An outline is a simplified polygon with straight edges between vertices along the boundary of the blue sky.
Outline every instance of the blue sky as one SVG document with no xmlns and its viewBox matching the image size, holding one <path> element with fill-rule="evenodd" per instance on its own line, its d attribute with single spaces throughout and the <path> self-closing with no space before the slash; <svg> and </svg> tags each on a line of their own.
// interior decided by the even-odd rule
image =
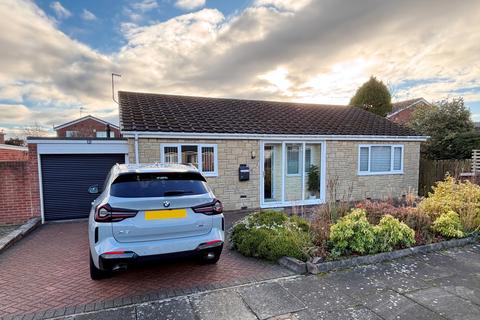
<svg viewBox="0 0 480 320">
<path fill-rule="evenodd" d="M 117 81 L 117 89 L 177 94 L 337 104 L 346 104 L 359 86 L 372 75 L 385 82 L 392 91 L 394 101 L 423 97 L 431 102 L 463 95 L 475 121 L 480 121 L 480 18 L 480 1 L 468 0 L 457 3 L 447 0 L 411 0 L 395 1 L 373 0 L 133 0 L 57 0 L 1 0 L 0 6 L 0 127 L 10 136 L 21 136 L 24 128 L 36 124 L 52 132 L 52 126 L 75 119 L 81 112 L 94 115 L 118 124 L 118 106 L 111 100 L 111 72 L 123 74 Z"/>
<path fill-rule="evenodd" d="M 106 53 L 112 53 L 127 43 L 121 32 L 120 27 L 122 22 L 131 21 L 131 15 L 133 10 L 141 14 L 141 20 L 135 21 L 140 25 L 147 25 L 167 20 L 186 13 L 194 11 L 196 9 L 182 9 L 176 6 L 174 0 L 169 0 L 147 1 L 153 9 L 145 10 L 135 10 L 135 3 L 140 3 L 143 1 L 115 0 L 69 0 L 59 1 L 62 7 L 69 11 L 71 15 L 64 18 L 59 18 L 52 4 L 57 1 L 45 0 L 40 0 L 36 2 L 40 8 L 52 17 L 58 20 L 58 28 L 72 38 L 87 44 L 94 49 Z M 209 0 L 205 6 L 217 9 L 227 16 L 245 8 L 252 1 L 248 0 Z M 84 9 L 94 15 L 84 14 Z"/>
</svg>

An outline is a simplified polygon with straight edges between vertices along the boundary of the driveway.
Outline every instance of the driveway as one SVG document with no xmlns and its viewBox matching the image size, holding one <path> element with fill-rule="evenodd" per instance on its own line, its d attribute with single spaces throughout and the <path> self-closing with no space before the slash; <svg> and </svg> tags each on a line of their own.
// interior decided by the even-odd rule
<svg viewBox="0 0 480 320">
<path fill-rule="evenodd" d="M 284 320 L 304 320 L 325 319 L 338 320 L 353 319 L 357 320 L 408 319 L 443 319 L 476 320 L 480 319 L 480 245 L 471 245 L 464 247 L 420 256 L 416 256 L 377 265 L 367 266 L 315 276 L 300 276 L 277 279 L 254 284 L 243 285 L 170 299 L 67 317 L 71 320 L 105 320 L 110 319 L 143 320 L 163 319 L 174 320 L 205 320 L 226 319 L 253 320 L 257 319 Z"/>
<path fill-rule="evenodd" d="M 88 258 L 87 223 L 83 222 L 46 224 L 0 255 L 0 316 L 26 314 L 45 317 L 66 313 L 76 313 L 129 304 L 133 302 L 148 301 L 191 293 L 291 275 L 291 272 L 277 265 L 242 256 L 238 253 L 225 248 L 218 265 L 200 265 L 193 261 L 175 261 L 133 269 L 98 282 L 90 280 Z M 226 214 L 226 226 L 231 225 L 232 221 L 242 217 L 236 214 Z"/>
</svg>

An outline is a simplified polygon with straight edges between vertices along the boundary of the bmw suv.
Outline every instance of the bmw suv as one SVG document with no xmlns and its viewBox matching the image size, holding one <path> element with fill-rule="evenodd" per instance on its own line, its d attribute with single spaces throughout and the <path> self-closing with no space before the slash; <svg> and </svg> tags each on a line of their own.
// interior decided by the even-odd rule
<svg viewBox="0 0 480 320">
<path fill-rule="evenodd" d="M 92 279 L 98 280 L 107 276 L 113 271 L 126 269 L 131 263 L 178 254 L 195 256 L 205 263 L 216 263 L 219 259 L 224 243 L 224 226 L 223 207 L 220 201 L 216 199 L 201 173 L 194 166 L 153 164 L 147 165 L 121 165 L 117 164 L 111 170 L 102 189 L 95 185 L 89 188 L 89 193 L 101 193 L 92 204 L 89 221 L 90 273 Z"/>
</svg>

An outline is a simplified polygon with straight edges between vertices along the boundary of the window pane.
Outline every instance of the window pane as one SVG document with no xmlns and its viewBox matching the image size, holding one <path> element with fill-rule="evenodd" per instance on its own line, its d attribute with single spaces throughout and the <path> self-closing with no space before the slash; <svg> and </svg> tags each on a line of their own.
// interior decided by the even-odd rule
<svg viewBox="0 0 480 320">
<path fill-rule="evenodd" d="M 368 166 L 369 158 L 368 160 L 369 154 L 369 148 L 367 147 L 361 147 L 360 150 L 360 167 L 359 171 L 368 171 Z"/>
<path fill-rule="evenodd" d="M 299 146 L 288 146 L 287 149 L 287 174 L 299 174 L 299 154 L 300 150 Z"/>
<path fill-rule="evenodd" d="M 202 147 L 202 172 L 213 172 L 215 171 L 214 164 L 214 147 Z"/>
<path fill-rule="evenodd" d="M 196 146 L 186 145 L 182 145 L 181 149 L 182 151 L 182 163 L 187 164 L 191 164 L 198 168 L 198 147 Z"/>
<path fill-rule="evenodd" d="M 96 137 L 99 138 L 106 138 L 107 136 L 107 135 L 106 131 L 97 131 L 96 133 Z"/>
<path fill-rule="evenodd" d="M 198 173 L 187 172 L 185 173 L 132 173 L 121 175 L 112 183 L 110 193 L 112 196 L 133 198 L 142 197 L 157 197 L 184 196 L 203 194 L 208 193 L 208 188 L 203 177 Z"/>
<path fill-rule="evenodd" d="M 394 166 L 393 170 L 401 170 L 402 155 L 402 151 L 401 147 L 395 147 L 394 150 Z"/>
<path fill-rule="evenodd" d="M 164 147 L 164 159 L 165 163 L 178 163 L 178 150 L 176 146 L 172 147 Z"/>
<path fill-rule="evenodd" d="M 391 170 L 391 146 L 371 146 L 371 151 L 370 172 L 387 172 Z"/>
<path fill-rule="evenodd" d="M 311 154 L 312 156 L 311 150 L 310 148 L 306 148 L 305 151 L 305 172 L 309 173 L 310 167 L 312 163 Z"/>
</svg>

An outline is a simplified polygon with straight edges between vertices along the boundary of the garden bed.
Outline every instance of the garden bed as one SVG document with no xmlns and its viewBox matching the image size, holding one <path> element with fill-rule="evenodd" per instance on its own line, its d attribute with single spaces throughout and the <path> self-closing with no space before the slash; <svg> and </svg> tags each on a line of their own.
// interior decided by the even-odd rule
<svg viewBox="0 0 480 320">
<path fill-rule="evenodd" d="M 411 194 L 399 200 L 372 201 L 368 200 L 352 203 L 334 201 L 325 205 L 316 207 L 311 213 L 302 217 L 294 214 L 290 215 L 270 210 L 253 213 L 233 226 L 231 237 L 232 247 L 245 255 L 275 261 L 298 273 L 316 273 L 399 258 L 408 255 L 459 246 L 474 242 L 480 229 L 480 186 L 448 177 L 443 181 L 439 182 L 427 198 L 419 199 Z"/>
</svg>

